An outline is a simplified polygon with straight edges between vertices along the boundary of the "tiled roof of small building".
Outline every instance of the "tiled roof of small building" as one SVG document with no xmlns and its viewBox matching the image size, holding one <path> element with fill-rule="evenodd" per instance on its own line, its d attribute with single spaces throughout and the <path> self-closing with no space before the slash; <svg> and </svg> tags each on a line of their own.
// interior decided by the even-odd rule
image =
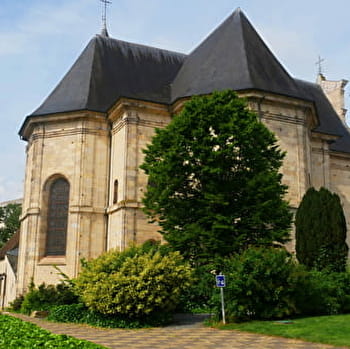
<svg viewBox="0 0 350 349">
<path fill-rule="evenodd" d="M 0 260 L 4 259 L 7 252 L 16 248 L 19 244 L 19 238 L 20 234 L 18 230 L 7 242 L 0 250 Z"/>
</svg>

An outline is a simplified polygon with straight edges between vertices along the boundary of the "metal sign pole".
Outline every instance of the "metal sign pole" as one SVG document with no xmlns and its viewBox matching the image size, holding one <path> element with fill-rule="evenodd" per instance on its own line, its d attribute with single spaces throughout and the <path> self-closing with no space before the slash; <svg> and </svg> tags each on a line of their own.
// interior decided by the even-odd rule
<svg viewBox="0 0 350 349">
<path fill-rule="evenodd" d="M 220 288 L 221 299 L 222 311 L 222 316 L 223 324 L 226 324 L 225 315 L 224 297 L 224 291 L 223 289 L 226 285 L 225 280 L 225 276 L 221 273 L 218 275 L 216 275 L 216 286 Z"/>
<path fill-rule="evenodd" d="M 223 324 L 226 324 L 225 315 L 224 297 L 224 289 L 222 286 L 220 289 L 221 293 L 221 297 L 222 311 L 222 316 Z"/>
</svg>

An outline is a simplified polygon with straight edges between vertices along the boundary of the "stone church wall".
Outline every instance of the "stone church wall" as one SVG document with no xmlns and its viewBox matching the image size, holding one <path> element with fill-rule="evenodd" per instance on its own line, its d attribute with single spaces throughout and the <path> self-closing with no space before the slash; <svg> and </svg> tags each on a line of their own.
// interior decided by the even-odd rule
<svg viewBox="0 0 350 349">
<path fill-rule="evenodd" d="M 348 154 L 332 153 L 330 155 L 330 190 L 337 193 L 340 197 L 343 207 L 347 223 L 347 228 L 348 232 L 347 241 L 348 246 L 350 246 L 350 189 L 350 157 Z"/>
<path fill-rule="evenodd" d="M 105 215 L 109 154 L 109 130 L 105 118 L 99 115 L 91 113 L 65 116 L 59 115 L 55 118 L 51 117 L 49 122 L 35 124 L 27 149 L 27 169 L 25 182 L 26 192 L 23 208 L 20 243 L 19 266 L 19 279 L 18 292 L 22 293 L 30 281 L 32 274 L 36 284 L 43 282 L 55 284 L 58 280 L 57 271 L 52 267 L 53 263 L 70 276 L 74 276 L 78 273 L 81 257 L 89 258 L 96 257 L 106 249 L 106 219 Z M 66 251 L 66 256 L 45 256 L 46 221 L 48 194 L 49 187 L 53 180 L 62 176 L 70 183 L 69 209 Z"/>
<path fill-rule="evenodd" d="M 56 116 L 34 124 L 27 148 L 27 163 L 25 185 L 25 196 L 21 229 L 18 293 L 22 293 L 30 281 L 32 274 L 37 285 L 42 282 L 55 283 L 59 280 L 57 272 L 51 265 L 55 264 L 70 277 L 76 276 L 79 270 L 81 258 L 95 258 L 106 250 L 113 248 L 122 250 L 132 243 L 138 244 L 150 239 L 161 239 L 156 223 L 149 223 L 142 210 L 142 199 L 148 180 L 144 172 L 139 168 L 144 158 L 143 150 L 153 137 L 156 127 L 162 128 L 170 122 L 172 111 L 168 106 L 138 101 L 121 100 L 109 111 L 107 120 L 105 115 L 94 113 L 81 113 Z M 288 187 L 287 199 L 293 210 L 297 208 L 304 193 L 311 186 L 325 186 L 339 193 L 342 199 L 347 216 L 350 216 L 350 171 L 347 158 L 330 154 L 327 136 L 316 134 L 310 131 L 318 121 L 312 104 L 291 98 L 256 92 L 241 93 L 248 101 L 249 106 L 276 136 L 281 147 L 286 153 L 282 169 L 283 181 Z M 70 184 L 69 216 L 67 236 L 67 256 L 45 257 L 45 244 L 48 189 L 52 180 L 63 175 Z M 177 113 L 181 108 L 181 102 L 174 107 Z M 287 247 L 294 250 L 293 240 Z"/>
<path fill-rule="evenodd" d="M 259 117 L 264 124 L 276 135 L 279 144 L 282 151 L 286 152 L 281 171 L 283 175 L 282 182 L 288 186 L 288 192 L 286 198 L 289 202 L 292 208 L 297 208 L 304 193 L 310 185 L 311 161 L 311 152 L 309 128 L 313 121 L 312 110 L 312 105 L 290 98 L 265 94 L 261 95 L 253 94 L 255 95 L 244 95 L 249 101 L 249 106 Z"/>
<path fill-rule="evenodd" d="M 156 127 L 162 128 L 170 122 L 170 115 L 167 106 L 159 105 L 152 103 L 129 101 L 122 101 L 111 112 L 109 117 L 113 124 L 112 129 L 112 135 L 110 191 L 108 213 L 109 220 L 108 235 L 108 248 L 112 248 L 123 249 L 133 243 L 139 244 L 149 239 L 160 239 L 160 235 L 157 232 L 159 228 L 156 224 L 149 223 L 141 208 L 143 193 L 147 185 L 147 176 L 139 167 L 143 163 L 144 155 L 142 151 L 151 140 L 154 134 Z M 117 202 L 113 202 L 114 191 L 113 190 L 116 179 L 118 182 L 118 198 Z"/>
</svg>

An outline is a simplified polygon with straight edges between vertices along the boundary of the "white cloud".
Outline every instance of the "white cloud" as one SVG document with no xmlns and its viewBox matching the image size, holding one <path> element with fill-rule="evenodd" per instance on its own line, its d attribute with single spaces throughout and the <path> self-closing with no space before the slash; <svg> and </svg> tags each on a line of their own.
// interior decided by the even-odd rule
<svg viewBox="0 0 350 349">
<path fill-rule="evenodd" d="M 6 178 L 0 177 L 0 202 L 2 202 L 17 199 L 22 197 L 23 196 L 23 192 L 22 183 L 20 182 L 14 181 L 8 178 Z"/>
<path fill-rule="evenodd" d="M 22 33 L 12 32 L 8 32 L 10 33 L 0 33 L 0 56 L 9 55 L 19 54 L 22 53 L 26 43 L 26 37 L 27 36 Z"/>
<path fill-rule="evenodd" d="M 0 35 L 0 55 L 30 54 L 36 50 L 43 50 L 43 40 L 50 40 L 51 43 L 63 36 L 77 37 L 88 27 L 92 20 L 89 16 L 90 4 L 92 0 L 77 0 L 72 2 L 52 2 L 46 3 L 40 2 L 34 2 L 32 6 L 28 8 L 24 16 L 17 17 L 17 22 L 15 21 L 12 26 L 8 26 Z"/>
</svg>

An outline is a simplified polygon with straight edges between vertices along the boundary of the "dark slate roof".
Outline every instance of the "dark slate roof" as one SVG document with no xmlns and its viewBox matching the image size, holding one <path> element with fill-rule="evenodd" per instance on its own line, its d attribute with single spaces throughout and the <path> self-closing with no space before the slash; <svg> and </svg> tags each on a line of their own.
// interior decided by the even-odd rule
<svg viewBox="0 0 350 349">
<path fill-rule="evenodd" d="M 168 103 L 170 95 L 170 83 L 175 77 L 186 55 L 156 48 L 126 42 L 110 38 L 106 36 L 96 35 L 89 43 L 72 67 L 59 84 L 39 108 L 33 112 L 31 116 L 35 116 L 79 110 L 88 110 L 106 112 L 120 97 L 126 97 L 162 103 Z"/>
<path fill-rule="evenodd" d="M 300 97 L 300 93 L 297 85 L 293 79 L 278 61 L 260 37 L 241 10 L 238 9 L 229 17 L 194 50 L 186 59 L 177 76 L 172 86 L 172 100 L 174 101 L 180 98 L 195 95 L 206 94 L 216 90 L 231 89 L 236 90 L 255 89 L 262 90 L 295 97 Z"/>
<path fill-rule="evenodd" d="M 216 90 L 230 89 L 237 90 L 259 90 L 302 99 L 315 103 L 319 121 L 316 131 L 342 137 L 331 145 L 332 150 L 350 152 L 350 137 L 348 131 L 339 119 L 328 100 L 318 85 L 295 79 L 286 71 L 260 37 L 241 10 L 237 9 L 188 56 L 178 53 L 109 38 L 107 33 L 93 38 L 69 71 L 59 84 L 39 108 L 25 120 L 19 133 L 22 137 L 27 123 L 32 117 L 72 111 L 85 110 L 106 112 L 119 98 L 123 97 L 167 104 L 171 104 L 180 98 L 210 93 Z"/>
<path fill-rule="evenodd" d="M 332 106 L 322 89 L 318 84 L 312 83 L 306 81 L 295 79 L 296 83 L 298 84 L 304 95 L 306 100 L 308 99 L 314 102 L 316 110 L 318 117 L 319 125 L 313 130 L 325 134 L 333 135 L 342 137 L 330 144 L 330 149 L 336 151 L 345 152 L 350 153 L 350 135 L 348 130 L 339 117 Z"/>
</svg>

